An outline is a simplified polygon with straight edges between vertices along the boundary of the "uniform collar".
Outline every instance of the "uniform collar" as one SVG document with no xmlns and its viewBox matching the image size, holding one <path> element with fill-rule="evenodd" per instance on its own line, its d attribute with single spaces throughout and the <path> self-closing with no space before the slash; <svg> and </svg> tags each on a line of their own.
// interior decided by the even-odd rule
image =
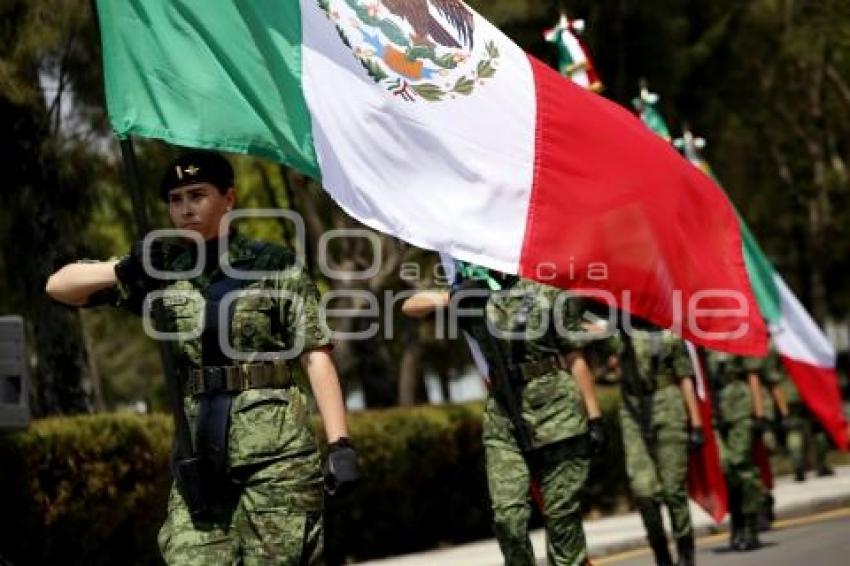
<svg viewBox="0 0 850 566">
<path fill-rule="evenodd" d="M 227 259 L 231 265 L 251 261 L 257 257 L 257 252 L 251 240 L 235 230 L 231 230 L 228 239 L 228 254 Z M 197 250 L 193 242 L 185 246 L 185 248 L 175 259 L 172 265 L 173 271 L 188 271 L 195 265 Z M 215 252 L 219 249 L 220 241 L 208 241 L 208 246 L 214 246 L 213 250 L 208 250 L 208 253 L 213 252 L 209 255 L 216 255 Z M 204 270 L 206 274 L 211 274 L 220 271 L 220 265 L 214 265 L 214 267 L 209 266 Z"/>
</svg>

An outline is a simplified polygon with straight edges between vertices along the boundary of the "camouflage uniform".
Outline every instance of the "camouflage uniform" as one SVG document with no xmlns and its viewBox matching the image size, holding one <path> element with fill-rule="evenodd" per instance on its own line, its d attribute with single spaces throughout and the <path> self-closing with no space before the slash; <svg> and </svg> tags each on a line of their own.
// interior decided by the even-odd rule
<svg viewBox="0 0 850 566">
<path fill-rule="evenodd" d="M 321 558 L 323 492 L 320 460 L 309 414 L 311 390 L 296 357 L 285 364 L 275 361 L 281 374 L 290 376 L 273 387 L 242 390 L 233 397 L 228 435 L 228 474 L 235 484 L 230 519 L 219 524 L 193 524 L 180 491 L 173 487 L 169 500 L 168 515 L 158 539 L 163 557 L 168 564 L 309 564 Z M 301 269 L 291 269 L 293 254 L 275 245 L 254 243 L 236 233 L 229 244 L 229 262 L 237 269 L 270 271 L 268 275 L 241 287 L 246 292 L 259 289 L 287 294 L 283 296 L 244 296 L 235 300 L 230 331 L 232 347 L 242 353 L 277 352 L 295 347 L 300 352 L 329 345 L 329 335 L 320 322 L 318 289 Z M 162 301 L 167 314 L 169 332 L 190 332 L 198 327 L 204 302 L 189 294 L 197 292 L 206 298 L 210 285 L 223 276 L 217 261 L 197 279 L 170 281 Z M 176 370 L 182 381 L 187 379 L 192 369 L 201 367 L 201 338 L 185 338 L 173 342 Z M 117 305 L 138 313 L 143 294 L 119 283 Z M 168 261 L 169 271 L 188 271 L 194 264 L 194 252 L 187 250 Z M 195 397 L 187 396 L 184 402 L 190 428 L 195 429 L 199 404 Z"/>
<path fill-rule="evenodd" d="M 680 554 L 692 554 L 693 531 L 688 504 L 687 474 L 688 470 L 688 412 L 678 383 L 693 376 L 693 368 L 684 342 L 668 331 L 652 332 L 632 330 L 628 341 L 624 336 L 619 341 L 618 355 L 622 372 L 620 418 L 629 482 L 658 564 L 671 563 L 659 505 L 666 504 L 671 519 L 672 533 L 678 544 Z"/>
<path fill-rule="evenodd" d="M 489 490 L 494 516 L 494 530 L 507 565 L 534 565 L 535 561 L 528 533 L 528 524 L 531 516 L 530 487 L 533 481 L 539 486 L 547 535 L 547 555 L 550 564 L 563 565 L 585 564 L 587 558 L 586 543 L 581 520 L 579 493 L 587 478 L 589 462 L 586 437 L 587 417 L 580 390 L 560 356 L 579 350 L 584 344 L 583 340 L 556 336 L 552 326 L 553 316 L 559 316 L 564 330 L 580 331 L 580 301 L 571 296 L 561 309 L 552 311 L 559 290 L 526 280 L 519 280 L 509 290 L 491 295 L 486 308 L 488 320 L 502 333 L 516 330 L 516 318 L 527 296 L 533 298 L 524 339 L 520 341 L 522 353 L 518 363 L 531 365 L 561 359 L 557 366 L 529 374 L 521 390 L 521 413 L 532 435 L 533 449 L 523 453 L 513 432 L 514 426 L 493 387 L 487 400 L 483 420 L 483 434 Z M 497 356 L 504 360 L 514 341 L 488 336 L 483 319 L 471 332 L 481 346 L 489 366 L 499 363 Z M 533 329 L 545 330 L 535 334 Z"/>
<path fill-rule="evenodd" d="M 753 400 L 746 376 L 752 372 L 763 373 L 763 359 L 747 358 L 708 350 L 706 357 L 707 367 L 714 387 L 719 397 L 719 405 L 716 411 L 718 439 L 728 487 L 733 546 L 737 546 L 748 540 L 757 546 L 758 516 L 761 510 L 763 495 L 761 479 L 754 458 L 754 428 Z"/>
<path fill-rule="evenodd" d="M 796 478 L 801 481 L 804 479 L 808 461 L 807 454 L 807 447 L 813 449 L 815 469 L 822 474 L 828 474 L 830 470 L 827 461 L 827 456 L 830 446 L 830 442 L 826 433 L 804 404 L 801 398 L 796 386 L 786 372 L 779 370 L 779 383 L 785 395 L 789 410 L 789 420 L 787 424 L 786 445 L 795 473 Z"/>
</svg>

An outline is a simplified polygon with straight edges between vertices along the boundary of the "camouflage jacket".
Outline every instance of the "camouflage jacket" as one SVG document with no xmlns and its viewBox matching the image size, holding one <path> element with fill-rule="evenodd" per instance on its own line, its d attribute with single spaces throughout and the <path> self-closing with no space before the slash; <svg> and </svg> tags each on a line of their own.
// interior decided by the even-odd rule
<svg viewBox="0 0 850 566">
<path fill-rule="evenodd" d="M 689 354 L 683 340 L 671 332 L 666 330 L 655 332 L 634 329 L 629 332 L 629 338 L 619 335 L 616 341 L 617 354 L 622 372 L 621 380 L 624 391 L 635 394 L 651 393 L 661 386 L 677 383 L 683 379 L 694 374 L 693 368 Z"/>
<path fill-rule="evenodd" d="M 764 367 L 764 359 L 738 356 L 722 352 L 712 351 L 706 351 L 705 361 L 708 374 L 711 380 L 711 386 L 718 389 L 720 406 L 717 412 L 717 418 L 730 423 L 750 418 L 753 414 L 753 403 L 752 394 L 747 379 L 748 373 L 755 372 L 762 375 Z"/>
<path fill-rule="evenodd" d="M 233 304 L 229 336 L 230 347 L 238 354 L 237 363 L 258 362 L 287 350 L 288 365 L 295 378 L 293 385 L 281 388 L 250 389 L 237 394 L 232 403 L 229 438 L 229 462 L 231 466 L 255 464 L 313 450 L 316 446 L 309 414 L 312 393 L 297 358 L 302 352 L 330 345 L 329 333 L 321 316 L 318 290 L 308 275 L 294 263 L 294 255 L 282 247 L 250 240 L 236 233 L 229 242 L 227 259 L 234 269 L 253 272 L 237 294 Z M 222 267 L 213 265 L 196 278 L 168 281 L 162 290 L 161 302 L 166 314 L 167 328 L 156 330 L 182 334 L 170 342 L 175 356 L 176 371 L 180 379 L 186 379 L 191 369 L 201 367 L 201 318 L 210 287 L 223 277 Z M 115 305 L 138 313 L 145 293 L 140 287 L 118 284 Z M 177 272 L 190 270 L 195 263 L 195 250 L 187 249 L 166 261 L 168 270 Z M 194 398 L 186 397 L 185 408 L 190 425 L 194 426 L 199 404 Z"/>
<path fill-rule="evenodd" d="M 705 361 L 707 370 L 712 381 L 722 387 L 730 384 L 736 381 L 746 381 L 748 374 L 754 372 L 760 375 L 764 373 L 765 360 L 759 358 L 739 356 L 718 351 L 706 350 Z"/>
<path fill-rule="evenodd" d="M 521 279 L 509 289 L 491 294 L 486 306 L 486 316 L 490 326 L 489 330 L 484 319 L 474 326 L 471 333 L 478 343 L 490 369 L 490 382 L 501 378 L 498 368 L 507 365 L 551 360 L 554 356 L 580 352 L 593 339 L 582 328 L 583 301 L 566 292 L 528 280 Z M 587 420 L 584 404 L 577 384 L 566 369 L 558 368 L 541 373 L 515 389 L 519 394 L 522 417 L 531 430 L 535 447 L 543 446 L 586 432 Z M 512 428 L 507 412 L 498 400 L 498 387 L 493 385 L 488 400 L 484 426 L 485 442 L 497 442 L 508 437 L 506 431 Z M 519 332 L 517 318 L 525 304 L 528 311 L 527 325 Z"/>
</svg>

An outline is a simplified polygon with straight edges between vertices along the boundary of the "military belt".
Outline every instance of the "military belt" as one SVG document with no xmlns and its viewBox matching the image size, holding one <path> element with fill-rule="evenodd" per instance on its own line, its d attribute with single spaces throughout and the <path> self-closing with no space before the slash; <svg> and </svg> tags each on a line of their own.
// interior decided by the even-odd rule
<svg viewBox="0 0 850 566">
<path fill-rule="evenodd" d="M 671 385 L 676 385 L 677 381 L 675 377 L 669 374 L 661 374 L 656 377 L 656 386 L 657 390 L 667 387 Z"/>
<path fill-rule="evenodd" d="M 519 364 L 519 368 L 523 377 L 524 381 L 528 382 L 547 374 L 561 369 L 568 370 L 569 366 L 568 360 L 559 355 L 553 355 L 536 361 Z"/>
<path fill-rule="evenodd" d="M 205 393 L 236 391 L 259 388 L 280 388 L 295 384 L 290 366 L 283 364 L 275 364 L 255 363 L 229 366 L 208 366 L 192 369 L 186 383 L 186 394 L 193 396 Z"/>
</svg>

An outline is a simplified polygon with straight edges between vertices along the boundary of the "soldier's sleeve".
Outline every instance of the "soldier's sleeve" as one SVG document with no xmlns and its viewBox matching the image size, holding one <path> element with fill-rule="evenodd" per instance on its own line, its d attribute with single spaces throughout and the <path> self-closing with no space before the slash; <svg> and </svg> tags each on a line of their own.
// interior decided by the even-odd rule
<svg viewBox="0 0 850 566">
<path fill-rule="evenodd" d="M 781 365 L 778 355 L 775 351 L 771 351 L 766 359 L 762 360 L 762 370 L 760 374 L 762 380 L 765 385 L 772 387 L 780 385 L 783 380 Z"/>
<path fill-rule="evenodd" d="M 141 315 L 145 293 L 140 288 L 127 286 L 119 281 L 114 287 L 103 289 L 92 294 L 85 305 L 81 308 L 91 308 L 101 306 L 111 306 L 123 309 L 137 315 Z M 94 263 L 100 260 L 91 260 L 83 259 L 79 263 Z M 112 257 L 106 261 L 111 261 L 123 259 L 118 257 Z"/>
<path fill-rule="evenodd" d="M 681 379 L 695 375 L 693 364 L 687 347 L 684 341 L 677 338 L 673 347 L 672 358 L 672 366 L 673 372 L 677 379 Z"/>
<path fill-rule="evenodd" d="M 606 349 L 612 346 L 610 342 L 611 334 L 601 327 L 595 326 L 590 319 L 583 317 L 587 311 L 586 299 L 565 291 L 553 289 L 547 292 L 547 299 L 551 301 L 554 320 L 553 322 L 559 347 L 564 351 L 585 350 L 592 344 Z"/>
<path fill-rule="evenodd" d="M 330 331 L 327 326 L 320 302 L 320 295 L 315 284 L 306 272 L 300 270 L 291 277 L 284 289 L 289 296 L 282 298 L 280 306 L 281 311 L 280 315 L 288 336 L 292 336 L 295 346 L 301 345 L 301 351 L 308 351 L 332 345 Z"/>
<path fill-rule="evenodd" d="M 742 362 L 743 370 L 747 373 L 755 372 L 758 373 L 763 377 L 765 373 L 765 359 L 761 358 L 751 357 L 743 357 Z"/>
</svg>

